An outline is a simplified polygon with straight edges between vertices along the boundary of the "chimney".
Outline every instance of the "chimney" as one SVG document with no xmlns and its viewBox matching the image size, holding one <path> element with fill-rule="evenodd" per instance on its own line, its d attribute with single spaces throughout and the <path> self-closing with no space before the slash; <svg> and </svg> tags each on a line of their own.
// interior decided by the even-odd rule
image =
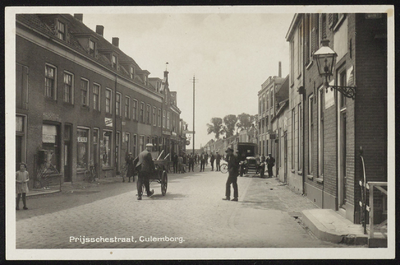
<svg viewBox="0 0 400 265">
<path fill-rule="evenodd" d="M 118 48 L 119 44 L 119 38 L 117 37 L 113 37 L 112 40 L 112 44 Z"/>
<path fill-rule="evenodd" d="M 97 25 L 96 28 L 96 33 L 102 36 L 103 36 L 104 30 L 104 26 L 100 25 Z"/>
<path fill-rule="evenodd" d="M 281 63 L 279 60 L 279 65 L 278 76 L 281 77 L 282 77 L 281 74 Z"/>
<path fill-rule="evenodd" d="M 83 14 L 74 14 L 74 18 L 82 22 L 83 22 Z"/>
</svg>

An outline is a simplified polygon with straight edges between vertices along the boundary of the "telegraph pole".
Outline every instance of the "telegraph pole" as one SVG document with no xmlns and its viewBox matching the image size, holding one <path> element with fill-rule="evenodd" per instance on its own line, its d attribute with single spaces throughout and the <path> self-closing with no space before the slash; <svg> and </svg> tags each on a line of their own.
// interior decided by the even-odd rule
<svg viewBox="0 0 400 265">
<path fill-rule="evenodd" d="M 194 156 L 195 150 L 195 81 L 196 83 L 195 74 L 193 77 L 193 148 L 192 153 Z"/>
</svg>

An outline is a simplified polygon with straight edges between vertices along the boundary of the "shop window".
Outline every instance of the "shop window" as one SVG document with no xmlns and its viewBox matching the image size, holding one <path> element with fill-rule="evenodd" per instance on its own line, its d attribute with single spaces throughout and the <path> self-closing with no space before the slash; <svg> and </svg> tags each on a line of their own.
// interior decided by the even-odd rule
<svg viewBox="0 0 400 265">
<path fill-rule="evenodd" d="M 42 129 L 42 148 L 47 151 L 47 161 L 48 165 L 51 164 L 51 167 L 49 167 L 50 173 L 53 167 L 59 172 L 60 171 L 60 167 L 59 163 L 60 159 L 59 129 L 58 126 L 54 125 L 43 124 Z M 56 171 L 53 173 L 57 173 Z"/>
<path fill-rule="evenodd" d="M 26 130 L 25 120 L 25 116 L 21 116 L 17 115 L 16 118 L 16 125 L 15 123 L 16 131 L 16 163 L 18 171 L 19 169 L 19 163 L 24 162 L 26 162 L 26 153 L 25 149 L 26 137 L 25 128 Z"/>
<path fill-rule="evenodd" d="M 103 168 L 110 167 L 112 166 L 111 161 L 112 161 L 111 158 L 112 152 L 111 154 L 112 146 L 112 132 L 110 131 L 104 131 L 103 134 L 103 141 L 102 160 L 102 164 Z"/>
<path fill-rule="evenodd" d="M 46 97 L 56 100 L 56 68 L 52 66 L 46 64 L 45 67 L 45 93 Z"/>
<path fill-rule="evenodd" d="M 88 169 L 89 149 L 88 141 L 89 131 L 88 129 L 78 128 L 77 131 L 77 169 L 80 170 Z"/>
</svg>

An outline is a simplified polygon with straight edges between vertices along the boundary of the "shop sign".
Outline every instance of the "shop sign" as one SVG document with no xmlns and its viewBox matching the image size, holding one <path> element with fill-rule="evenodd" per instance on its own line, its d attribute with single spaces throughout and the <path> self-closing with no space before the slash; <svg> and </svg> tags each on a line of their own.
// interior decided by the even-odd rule
<svg viewBox="0 0 400 265">
<path fill-rule="evenodd" d="M 77 138 L 77 142 L 87 143 L 87 137 L 78 136 Z"/>
<path fill-rule="evenodd" d="M 105 126 L 112 127 L 113 126 L 112 119 L 110 118 L 105 117 Z"/>
</svg>

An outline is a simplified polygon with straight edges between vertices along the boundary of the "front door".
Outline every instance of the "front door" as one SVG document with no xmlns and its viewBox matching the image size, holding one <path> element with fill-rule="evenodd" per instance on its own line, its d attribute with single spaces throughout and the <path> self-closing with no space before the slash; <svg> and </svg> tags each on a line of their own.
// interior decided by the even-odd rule
<svg viewBox="0 0 400 265">
<path fill-rule="evenodd" d="M 71 126 L 69 125 L 65 125 L 64 128 L 64 181 L 67 182 L 71 182 L 72 180 L 72 167 L 71 148 Z"/>
<path fill-rule="evenodd" d="M 346 145 L 347 140 L 346 133 L 346 112 L 342 112 L 340 116 L 340 127 L 339 156 L 339 177 L 338 179 L 339 183 L 338 188 L 339 205 L 340 207 L 345 209 L 346 207 L 346 184 L 347 186 L 346 179 L 346 152 L 347 154 Z"/>
</svg>

